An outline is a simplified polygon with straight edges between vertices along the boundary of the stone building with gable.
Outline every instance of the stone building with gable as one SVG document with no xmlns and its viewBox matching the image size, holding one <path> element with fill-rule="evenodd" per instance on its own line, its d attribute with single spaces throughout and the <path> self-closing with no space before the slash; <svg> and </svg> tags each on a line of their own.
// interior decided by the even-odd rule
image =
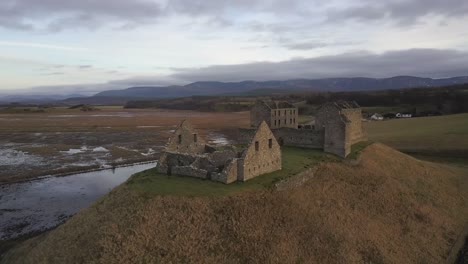
<svg viewBox="0 0 468 264">
<path fill-rule="evenodd" d="M 206 142 L 198 133 L 187 120 L 184 120 L 175 131 L 169 140 L 165 150 L 159 160 L 157 167 L 157 172 L 169 175 L 179 175 L 199 178 L 222 182 L 227 184 L 237 181 L 242 182 L 266 173 L 281 170 L 281 152 L 280 147 L 273 134 L 266 122 L 262 122 L 257 128 L 250 139 L 246 148 L 238 148 L 234 146 L 229 146 L 217 147 L 206 144 Z"/>
<path fill-rule="evenodd" d="M 344 158 L 351 152 L 351 146 L 356 143 L 367 140 L 367 136 L 362 125 L 362 114 L 361 109 L 356 102 L 337 101 L 324 104 L 318 108 L 315 118 L 315 125 L 311 126 L 298 128 L 297 123 L 293 126 L 289 127 L 276 127 L 273 124 L 272 131 L 280 145 L 311 148 L 322 149 L 326 152 L 332 153 Z M 267 108 L 261 105 L 273 105 L 270 103 L 265 103 L 257 102 L 251 110 L 251 124 L 259 122 L 259 118 L 266 117 L 271 123 L 272 117 L 272 108 Z M 253 129 L 240 129 L 238 142 L 246 142 L 253 132 Z M 270 109 L 270 115 L 264 114 Z M 297 109 L 296 111 L 296 119 L 297 121 Z"/>
<path fill-rule="evenodd" d="M 314 129 L 317 131 L 322 131 L 324 135 L 323 146 L 324 151 L 336 154 L 342 157 L 346 157 L 351 151 L 351 146 L 356 143 L 367 140 L 367 136 L 363 129 L 362 118 L 362 112 L 360 107 L 356 102 L 340 101 L 335 102 L 328 102 L 319 107 L 316 115 Z"/>
<path fill-rule="evenodd" d="M 298 108 L 288 102 L 281 101 L 277 102 L 273 101 L 269 101 L 257 100 L 252 108 L 250 112 L 250 126 L 256 128 L 261 122 L 265 121 L 271 129 L 286 127 L 291 128 L 298 128 Z"/>
</svg>

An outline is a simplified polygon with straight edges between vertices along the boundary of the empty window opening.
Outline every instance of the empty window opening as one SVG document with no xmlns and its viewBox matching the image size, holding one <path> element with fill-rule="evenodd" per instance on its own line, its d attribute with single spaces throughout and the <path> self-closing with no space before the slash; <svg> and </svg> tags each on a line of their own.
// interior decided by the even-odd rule
<svg viewBox="0 0 468 264">
<path fill-rule="evenodd" d="M 272 139 L 270 139 L 268 140 L 269 144 L 269 147 L 271 150 L 272 146 Z"/>
<path fill-rule="evenodd" d="M 258 151 L 259 151 L 259 143 L 257 140 L 255 143 L 255 150 Z"/>
<path fill-rule="evenodd" d="M 196 144 L 197 142 L 197 134 L 193 134 L 193 140 Z"/>
<path fill-rule="evenodd" d="M 274 124 L 276 127 L 277 123 L 277 120 L 275 120 Z"/>
<path fill-rule="evenodd" d="M 286 110 L 284 110 L 284 115 L 286 115 Z"/>
<path fill-rule="evenodd" d="M 178 143 L 181 144 L 182 142 L 182 135 L 178 135 Z"/>
</svg>

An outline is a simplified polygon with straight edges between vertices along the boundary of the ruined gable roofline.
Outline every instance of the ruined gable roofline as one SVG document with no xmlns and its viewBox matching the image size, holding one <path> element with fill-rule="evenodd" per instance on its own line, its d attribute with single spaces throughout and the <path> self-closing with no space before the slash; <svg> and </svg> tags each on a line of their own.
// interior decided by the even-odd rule
<svg viewBox="0 0 468 264">
<path fill-rule="evenodd" d="M 269 130 L 269 128 L 268 124 L 264 121 L 262 121 L 257 127 L 255 131 L 255 132 L 250 140 L 248 145 L 246 149 L 243 152 L 241 156 L 241 159 L 245 159 L 246 156 L 249 148 L 251 146 L 255 143 L 255 138 L 262 125 L 266 125 Z M 275 137 L 273 136 L 272 138 L 276 141 Z M 270 130 L 271 132 L 271 129 Z"/>
<path fill-rule="evenodd" d="M 339 110 L 348 109 L 356 109 L 360 108 L 356 101 L 350 101 L 338 100 L 340 101 L 328 102 L 326 103 L 321 105 L 318 109 L 328 105 L 332 105 L 333 106 Z"/>
<path fill-rule="evenodd" d="M 277 102 L 273 101 L 257 100 L 261 103 L 267 107 L 271 110 L 276 109 L 292 108 L 296 108 L 295 106 L 290 103 L 285 101 L 281 101 Z"/>
</svg>

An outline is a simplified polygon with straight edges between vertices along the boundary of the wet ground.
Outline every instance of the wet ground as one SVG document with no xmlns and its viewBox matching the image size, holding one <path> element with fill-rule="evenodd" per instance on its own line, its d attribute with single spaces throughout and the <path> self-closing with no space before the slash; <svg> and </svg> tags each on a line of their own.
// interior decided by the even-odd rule
<svg viewBox="0 0 468 264">
<path fill-rule="evenodd" d="M 27 182 L 4 185 L 0 186 L 0 240 L 6 240 L 15 238 L 33 233 L 37 233 L 54 227 L 62 223 L 80 210 L 89 206 L 95 201 L 129 178 L 133 174 L 153 167 L 157 164 L 153 162 L 152 163 L 142 164 L 79 174 L 62 177 L 50 177 Z"/>
<path fill-rule="evenodd" d="M 90 206 L 95 200 L 102 196 L 137 172 L 153 167 L 167 140 L 181 120 L 189 119 L 210 144 L 223 145 L 230 142 L 224 132 L 226 128 L 239 126 L 245 122 L 245 113 L 233 113 L 223 114 L 154 110 L 140 111 L 106 110 L 90 113 L 60 109 L 56 109 L 51 112 L 36 114 L 0 114 L 0 242 L 34 234 L 55 227 L 83 208 Z M 152 160 L 153 163 L 119 167 L 118 165 Z M 50 175 L 70 175 L 61 177 L 50 177 Z M 101 169 L 102 170 L 83 173 L 78 172 Z"/>
<path fill-rule="evenodd" d="M 245 113 L 237 113 L 220 114 L 214 113 L 202 113 L 187 111 L 165 111 L 161 110 L 129 111 L 109 109 L 91 113 L 85 113 L 65 109 L 55 109 L 48 113 L 32 114 L 0 114 L 0 184 L 22 181 L 44 175 L 62 175 L 90 169 L 108 168 L 113 166 L 157 159 L 168 138 L 182 119 L 190 119 L 210 143 L 221 144 L 227 144 L 226 138 L 221 131 L 227 127 L 236 127 L 245 122 Z"/>
</svg>

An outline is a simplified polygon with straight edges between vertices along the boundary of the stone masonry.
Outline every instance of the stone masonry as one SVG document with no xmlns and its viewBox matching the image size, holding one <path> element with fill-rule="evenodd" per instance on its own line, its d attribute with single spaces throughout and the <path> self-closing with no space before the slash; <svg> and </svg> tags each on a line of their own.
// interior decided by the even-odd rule
<svg viewBox="0 0 468 264">
<path fill-rule="evenodd" d="M 199 137 L 197 132 L 188 121 L 184 120 L 169 140 L 165 151 L 160 158 L 157 167 L 157 172 L 169 175 L 181 175 L 222 182 L 227 184 L 237 181 L 245 181 L 260 175 L 278 170 L 281 170 L 281 152 L 280 147 L 273 134 L 266 123 L 262 122 L 254 132 L 246 149 L 239 149 L 234 146 L 225 146 L 218 148 L 206 144 L 204 139 Z"/>
<path fill-rule="evenodd" d="M 360 106 L 355 102 L 337 101 L 339 102 L 329 102 L 319 107 L 315 119 L 315 126 L 308 128 L 304 128 L 290 127 L 275 127 L 272 131 L 280 145 L 322 149 L 326 152 L 332 153 L 344 158 L 351 152 L 351 146 L 356 143 L 367 140 L 367 136 L 362 125 L 362 115 Z M 268 116 L 272 121 L 271 117 L 265 114 L 267 108 L 263 106 L 261 102 L 257 102 L 255 106 L 251 109 L 251 117 L 256 118 L 251 124 L 258 122 L 257 118 L 264 116 Z M 246 142 L 253 132 L 251 129 L 240 129 L 238 142 Z M 271 105 L 271 103 L 266 103 L 263 105 Z M 297 113 L 297 110 L 290 113 Z"/>
<path fill-rule="evenodd" d="M 298 128 L 298 113 L 297 108 L 293 105 L 287 102 L 281 102 L 267 101 L 257 100 L 250 113 L 250 121 L 251 127 L 255 128 L 259 126 L 261 122 L 265 121 L 271 129 L 286 127 L 291 128 Z"/>
</svg>

